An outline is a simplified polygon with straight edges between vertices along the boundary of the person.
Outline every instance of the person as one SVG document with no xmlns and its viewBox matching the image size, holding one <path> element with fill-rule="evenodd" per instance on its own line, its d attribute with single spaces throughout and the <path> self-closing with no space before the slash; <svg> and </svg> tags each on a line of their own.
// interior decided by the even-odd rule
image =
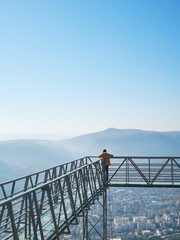
<svg viewBox="0 0 180 240">
<path fill-rule="evenodd" d="M 112 154 L 107 153 L 107 151 L 105 148 L 102 153 L 97 157 L 99 158 L 103 158 L 104 160 L 105 174 L 106 179 L 108 182 L 108 170 L 110 169 L 108 169 L 110 165 L 110 158 L 114 157 L 113 156 Z"/>
</svg>

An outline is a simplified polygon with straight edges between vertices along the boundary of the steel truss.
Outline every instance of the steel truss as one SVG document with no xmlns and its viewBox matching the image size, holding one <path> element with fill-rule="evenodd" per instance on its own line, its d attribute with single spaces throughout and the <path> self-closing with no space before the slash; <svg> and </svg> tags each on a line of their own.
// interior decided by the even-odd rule
<svg viewBox="0 0 180 240">
<path fill-rule="evenodd" d="M 109 186 L 119 186 L 150 187 L 180 187 L 180 157 L 116 157 L 110 162 L 112 163 L 109 170 Z"/>
<path fill-rule="evenodd" d="M 88 240 L 95 239 L 95 236 L 97 236 L 99 240 L 103 240 L 107 239 L 107 198 L 107 188 L 104 188 L 101 193 L 102 194 L 98 197 L 95 207 L 97 208 L 96 212 L 97 210 L 96 221 L 89 213 L 92 211 L 86 211 L 86 213 L 83 220 L 85 224 L 84 227 L 84 229 L 86 233 L 84 236 L 83 240 Z"/>
<path fill-rule="evenodd" d="M 86 157 L 81 159 L 20 178 L 4 183 L 0 184 L 0 239 L 5 240 L 11 239 L 16 240 L 38 240 L 43 239 L 52 240 L 59 239 L 64 234 L 70 234 L 72 224 L 78 224 L 80 216 L 83 224 L 82 239 L 87 240 L 93 239 L 92 235 L 95 233 L 100 239 L 107 240 L 108 236 L 107 225 L 107 188 L 116 186 L 155 187 L 180 187 L 180 157 L 115 157 L 111 161 L 111 165 L 109 169 L 109 178 L 108 182 L 105 181 L 104 166 L 101 160 L 92 159 L 94 157 Z M 89 211 L 92 204 L 98 202 L 100 210 L 96 222 L 92 221 Z"/>
</svg>

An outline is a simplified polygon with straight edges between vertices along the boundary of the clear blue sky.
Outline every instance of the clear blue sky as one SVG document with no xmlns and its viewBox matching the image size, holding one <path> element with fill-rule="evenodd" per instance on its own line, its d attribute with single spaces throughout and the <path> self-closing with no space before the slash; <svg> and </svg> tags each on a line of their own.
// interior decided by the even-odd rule
<svg viewBox="0 0 180 240">
<path fill-rule="evenodd" d="M 121 128 L 133 128 L 160 131 L 180 130 L 180 0 L 174 0 L 52 0 L 33 0 L 29 1 L 19 0 L 0 0 L 0 133 L 46 133 L 72 136 L 90 132 L 99 131 L 110 127 Z"/>
</svg>

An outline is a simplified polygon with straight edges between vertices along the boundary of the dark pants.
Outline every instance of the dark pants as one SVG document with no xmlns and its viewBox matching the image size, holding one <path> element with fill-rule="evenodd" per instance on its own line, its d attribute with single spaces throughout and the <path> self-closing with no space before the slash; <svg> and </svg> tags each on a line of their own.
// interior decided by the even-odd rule
<svg viewBox="0 0 180 240">
<path fill-rule="evenodd" d="M 110 167 L 105 165 L 105 178 L 107 182 L 108 180 L 108 168 Z"/>
</svg>

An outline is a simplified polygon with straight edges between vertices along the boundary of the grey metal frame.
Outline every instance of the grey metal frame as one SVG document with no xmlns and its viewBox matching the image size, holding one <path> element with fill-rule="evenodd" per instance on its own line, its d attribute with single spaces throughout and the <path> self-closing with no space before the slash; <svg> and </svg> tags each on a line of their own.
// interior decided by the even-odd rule
<svg viewBox="0 0 180 240">
<path fill-rule="evenodd" d="M 109 169 L 109 186 L 113 187 L 118 186 L 116 187 L 124 186 L 128 187 L 132 186 L 137 187 L 180 187 L 180 157 L 114 157 L 111 161 L 111 165 Z"/>
<path fill-rule="evenodd" d="M 88 157 L 86 157 L 57 167 L 33 174 L 28 176 L 4 183 L 0 185 L 1 192 L 0 209 L 0 239 L 11 239 L 15 240 L 26 239 L 60 239 L 60 234 L 70 233 L 70 229 L 69 225 L 74 222 L 78 223 L 78 215 L 93 203 L 103 188 L 103 175 L 102 168 L 99 161 L 92 162 Z"/>
<path fill-rule="evenodd" d="M 111 161 L 111 165 L 109 168 L 109 179 L 106 183 L 103 161 L 98 160 L 94 157 L 86 157 L 77 160 L 20 178 L 0 184 L 0 239 L 5 240 L 11 239 L 16 240 L 27 239 L 32 240 L 46 239 L 51 240 L 60 239 L 61 234 L 70 234 L 70 224 L 78 224 L 79 217 L 82 217 L 83 225 L 83 240 L 91 239 L 91 234 L 92 228 L 102 239 L 107 240 L 107 188 L 116 186 L 152 187 L 180 187 L 180 157 L 114 157 Z M 102 221 L 103 229 L 98 234 L 97 224 L 91 221 L 88 212 L 91 205 L 98 201 L 102 208 L 102 214 L 97 222 Z"/>
</svg>

